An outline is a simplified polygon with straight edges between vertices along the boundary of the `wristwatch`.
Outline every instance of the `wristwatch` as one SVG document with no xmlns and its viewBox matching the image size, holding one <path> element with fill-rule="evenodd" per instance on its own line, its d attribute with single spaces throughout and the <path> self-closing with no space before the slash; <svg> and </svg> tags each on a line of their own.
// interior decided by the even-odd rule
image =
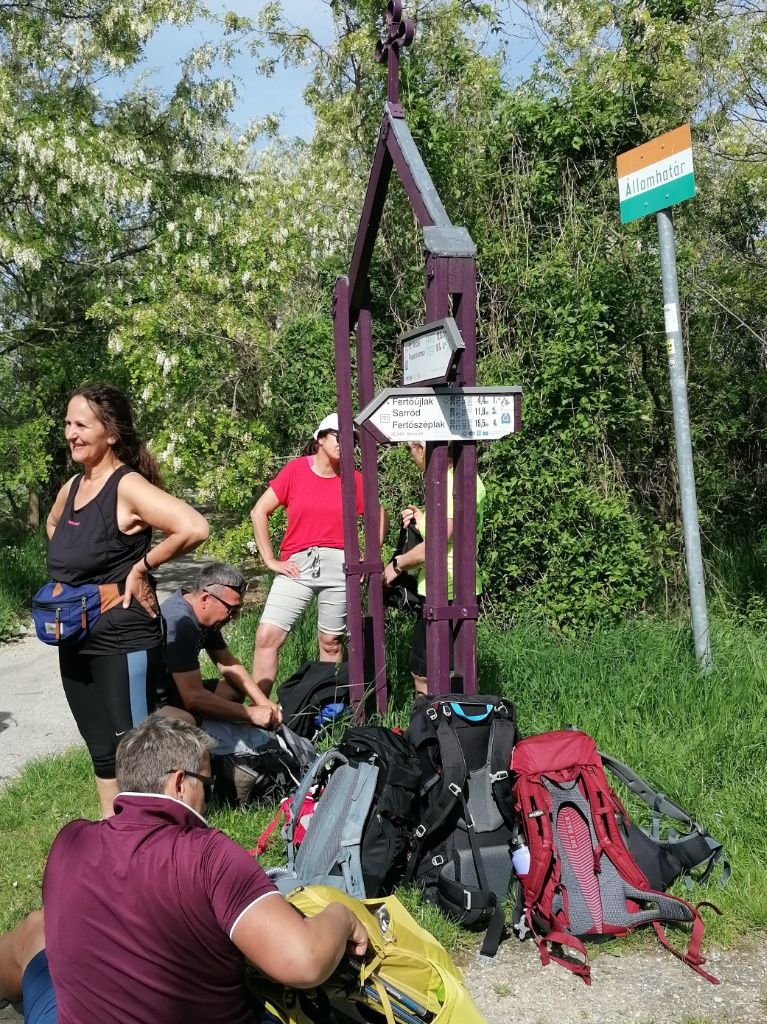
<svg viewBox="0 0 767 1024">
<path fill-rule="evenodd" d="M 400 569 L 398 565 L 398 556 L 395 555 L 392 559 L 391 563 L 394 570 L 397 575 L 401 574 L 404 570 Z"/>
</svg>

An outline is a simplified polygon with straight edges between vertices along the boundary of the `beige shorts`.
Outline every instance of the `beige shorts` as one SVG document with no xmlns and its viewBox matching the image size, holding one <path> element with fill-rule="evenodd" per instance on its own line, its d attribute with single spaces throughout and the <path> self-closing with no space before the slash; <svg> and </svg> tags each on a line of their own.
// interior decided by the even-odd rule
<svg viewBox="0 0 767 1024">
<path fill-rule="evenodd" d="M 346 580 L 343 570 L 344 550 L 324 547 L 312 547 L 292 554 L 289 559 L 299 565 L 301 572 L 297 579 L 281 575 L 275 577 L 262 613 L 260 622 L 274 625 L 288 633 L 316 595 L 318 604 L 318 629 L 324 633 L 338 636 L 346 634 Z"/>
</svg>

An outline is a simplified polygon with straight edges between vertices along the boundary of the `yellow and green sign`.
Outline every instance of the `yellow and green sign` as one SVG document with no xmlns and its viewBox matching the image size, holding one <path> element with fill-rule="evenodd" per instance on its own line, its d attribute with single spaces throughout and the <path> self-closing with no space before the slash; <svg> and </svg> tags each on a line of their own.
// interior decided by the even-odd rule
<svg viewBox="0 0 767 1024">
<path fill-rule="evenodd" d="M 690 127 L 688 123 L 617 157 L 621 223 L 626 223 L 695 197 L 695 188 Z"/>
</svg>

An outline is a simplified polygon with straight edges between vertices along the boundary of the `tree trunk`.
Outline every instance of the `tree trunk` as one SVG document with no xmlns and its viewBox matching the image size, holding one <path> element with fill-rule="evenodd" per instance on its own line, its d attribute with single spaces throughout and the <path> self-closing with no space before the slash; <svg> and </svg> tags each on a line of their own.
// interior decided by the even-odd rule
<svg viewBox="0 0 767 1024">
<path fill-rule="evenodd" d="M 28 495 L 27 526 L 30 531 L 37 530 L 40 524 L 39 505 L 39 496 L 36 488 L 30 488 Z"/>
</svg>

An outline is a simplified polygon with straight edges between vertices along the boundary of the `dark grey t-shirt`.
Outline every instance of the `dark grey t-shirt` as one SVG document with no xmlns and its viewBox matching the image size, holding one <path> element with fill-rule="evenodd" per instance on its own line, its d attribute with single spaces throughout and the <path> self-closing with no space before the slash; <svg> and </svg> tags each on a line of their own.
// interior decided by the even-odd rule
<svg viewBox="0 0 767 1024">
<path fill-rule="evenodd" d="M 199 657 L 201 650 L 217 651 L 225 649 L 227 645 L 220 630 L 206 627 L 200 624 L 191 605 L 185 600 L 184 595 L 187 591 L 179 590 L 162 603 L 160 610 L 163 620 L 165 636 L 165 678 L 161 691 L 158 695 L 160 705 L 169 704 L 174 706 L 183 707 L 176 685 L 173 679 L 173 673 L 190 672 L 199 668 Z"/>
</svg>

